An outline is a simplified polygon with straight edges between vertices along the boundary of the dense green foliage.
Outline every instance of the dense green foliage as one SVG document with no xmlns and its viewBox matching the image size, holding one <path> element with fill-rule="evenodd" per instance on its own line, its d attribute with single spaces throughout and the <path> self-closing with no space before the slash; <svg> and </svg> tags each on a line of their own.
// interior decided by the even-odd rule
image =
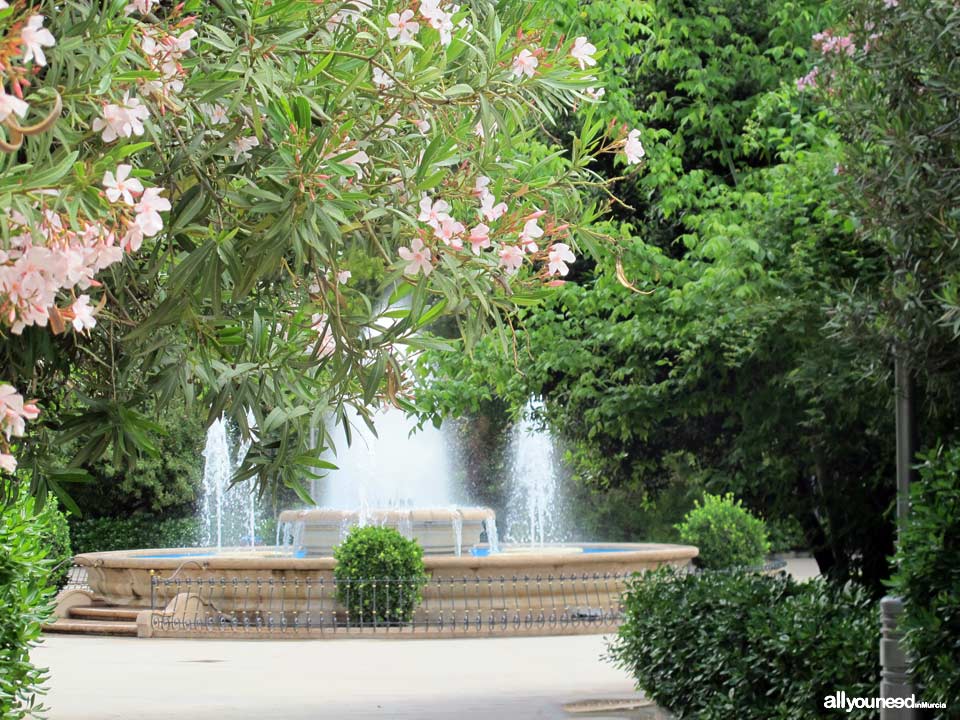
<svg viewBox="0 0 960 720">
<path fill-rule="evenodd" d="M 423 550 L 415 540 L 405 538 L 394 528 L 367 526 L 353 528 L 343 542 L 333 550 L 337 562 L 334 573 L 337 584 L 337 601 L 348 610 L 351 622 L 408 622 L 413 620 L 414 613 L 422 599 L 422 588 L 427 579 L 423 561 Z"/>
<path fill-rule="evenodd" d="M 39 704 L 40 684 L 46 679 L 46 672 L 31 663 L 29 653 L 40 637 L 41 626 L 51 615 L 54 587 L 50 580 L 50 571 L 55 562 L 51 556 L 49 542 L 56 531 L 49 525 L 56 515 L 48 510 L 37 512 L 35 499 L 27 496 L 26 488 L 16 492 L 4 487 L 8 499 L 0 508 L 0 719 L 15 720 L 30 716 Z"/>
<path fill-rule="evenodd" d="M 837 327 L 838 307 L 847 307 L 850 287 L 878 286 L 885 264 L 877 248 L 857 232 L 858 223 L 842 193 L 843 145 L 822 103 L 794 82 L 812 65 L 811 36 L 839 16 L 831 2 L 716 2 L 707 14 L 695 3 L 622 1 L 583 6 L 561 1 L 558 15 L 570 30 L 606 41 L 603 62 L 611 72 L 603 111 L 612 118 L 628 112 L 649 139 L 646 172 L 617 184 L 617 193 L 632 205 L 616 209 L 619 250 L 582 271 L 549 302 L 523 314 L 514 364 L 504 362 L 492 343 L 478 347 L 469 360 L 435 354 L 425 360 L 433 375 L 417 397 L 424 412 L 458 414 L 498 396 L 519 409 L 530 394 L 544 396 L 550 425 L 561 435 L 583 490 L 588 518 L 608 517 L 644 536 L 652 524 L 645 514 L 668 487 L 672 498 L 732 492 L 771 524 L 803 532 L 803 545 L 814 550 L 822 571 L 840 580 L 861 579 L 880 589 L 893 548 L 892 502 L 892 387 L 885 351 Z"/>
<path fill-rule="evenodd" d="M 897 568 L 892 585 L 893 592 L 904 600 L 906 607 L 899 624 L 906 632 L 906 644 L 913 659 L 913 678 L 918 687 L 918 697 L 931 702 L 945 702 L 948 708 L 960 698 L 960 448 L 955 447 L 927 453 L 920 471 L 921 480 L 912 486 L 911 515 L 898 541 Z"/>
<path fill-rule="evenodd" d="M 122 518 L 73 518 L 70 522 L 70 530 L 75 553 L 80 553 L 145 548 L 172 548 L 195 547 L 201 542 L 202 533 L 199 520 L 195 517 L 169 518 L 140 514 Z"/>
<path fill-rule="evenodd" d="M 679 536 L 682 542 L 696 546 L 700 550 L 695 562 L 704 569 L 721 569 L 741 567 L 756 567 L 762 565 L 771 547 L 764 522 L 748 512 L 739 500 L 735 501 L 732 494 L 721 496 L 707 493 L 695 506 L 678 526 Z"/>
<path fill-rule="evenodd" d="M 66 582 L 74 553 L 72 547 L 70 528 L 67 518 L 58 508 L 56 499 L 51 493 L 38 516 L 38 523 L 42 530 L 43 535 L 42 544 L 47 550 L 47 558 L 49 562 L 49 582 L 55 588 L 60 589 Z"/>
<path fill-rule="evenodd" d="M 740 572 L 679 573 L 667 568 L 635 579 L 625 597 L 626 620 L 610 648 L 612 658 L 635 677 L 640 690 L 676 717 L 703 720 L 796 720 L 813 717 L 834 717 L 835 711 L 823 709 L 824 698 L 841 689 L 853 697 L 877 695 L 879 627 L 875 602 L 861 590 L 839 588 L 819 579 L 800 584 L 783 574 L 772 576 Z M 872 711 L 854 711 L 851 718 L 870 718 Z"/>
</svg>

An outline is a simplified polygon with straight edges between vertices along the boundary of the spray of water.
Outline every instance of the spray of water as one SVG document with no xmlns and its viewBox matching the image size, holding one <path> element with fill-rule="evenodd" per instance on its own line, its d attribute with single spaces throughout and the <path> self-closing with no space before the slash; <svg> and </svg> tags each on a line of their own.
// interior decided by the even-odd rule
<svg viewBox="0 0 960 720">
<path fill-rule="evenodd" d="M 202 544 L 207 547 L 223 548 L 245 545 L 254 546 L 256 542 L 256 526 L 258 514 L 257 497 L 253 482 L 242 483 L 231 487 L 230 480 L 249 449 L 249 443 L 242 443 L 234 454 L 225 420 L 218 418 L 208 429 L 204 451 L 204 468 L 201 499 L 199 504 L 201 523 L 203 531 Z"/>
</svg>

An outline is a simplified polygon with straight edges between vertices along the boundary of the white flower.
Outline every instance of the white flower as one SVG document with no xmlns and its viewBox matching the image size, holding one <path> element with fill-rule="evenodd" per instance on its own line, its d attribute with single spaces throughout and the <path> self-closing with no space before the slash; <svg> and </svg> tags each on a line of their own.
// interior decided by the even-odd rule
<svg viewBox="0 0 960 720">
<path fill-rule="evenodd" d="M 0 122 L 5 121 L 11 114 L 15 114 L 22 118 L 25 116 L 29 108 L 28 103 L 19 98 L 14 95 L 7 94 L 2 84 L 0 84 Z"/>
<path fill-rule="evenodd" d="M 233 161 L 248 160 L 251 156 L 249 151 L 253 148 L 259 146 L 259 139 L 254 135 L 247 137 L 239 137 L 234 139 L 230 144 L 234 154 Z"/>
<path fill-rule="evenodd" d="M 109 171 L 105 172 L 102 183 L 106 190 L 106 197 L 115 204 L 121 197 L 127 205 L 134 206 L 133 194 L 138 195 L 143 192 L 143 186 L 138 179 L 129 177 L 132 167 L 128 164 L 119 164 L 115 174 Z"/>
<path fill-rule="evenodd" d="M 163 229 L 163 221 L 158 212 L 171 210 L 170 200 L 159 196 L 162 190 L 158 188 L 148 188 L 143 193 L 139 201 L 134 207 L 136 214 L 135 223 L 145 237 L 152 237 Z"/>
<path fill-rule="evenodd" d="M 149 111 L 147 107 L 141 104 L 139 99 L 129 97 L 129 93 L 125 93 L 123 100 L 120 104 L 108 104 L 104 106 L 101 118 L 96 118 L 91 126 L 96 133 L 102 131 L 102 141 L 111 142 L 119 137 L 139 136 L 144 134 L 143 121 L 149 117 Z"/>
<path fill-rule="evenodd" d="M 555 243 L 549 248 L 548 257 L 548 275 L 558 274 L 565 277 L 568 273 L 569 269 L 566 263 L 572 263 L 576 259 L 569 246 L 563 243 Z"/>
<path fill-rule="evenodd" d="M 601 87 L 600 88 L 588 87 L 585 91 L 586 94 L 594 100 L 598 100 L 604 96 L 605 92 L 605 88 Z"/>
<path fill-rule="evenodd" d="M 640 139 L 640 129 L 635 129 L 630 131 L 624 144 L 623 151 L 627 159 L 628 164 L 638 164 L 646 154 Z"/>
<path fill-rule="evenodd" d="M 348 270 L 344 270 L 337 273 L 337 280 L 338 284 L 345 284 L 349 281 L 352 276 L 352 272 Z"/>
<path fill-rule="evenodd" d="M 125 7 L 125 14 L 129 15 L 134 12 L 138 12 L 142 15 L 146 15 L 151 12 L 152 6 L 158 2 L 158 0 L 134 0 Z"/>
<path fill-rule="evenodd" d="M 90 305 L 90 299 L 88 295 L 81 295 L 70 307 L 73 317 L 72 323 L 75 331 L 80 332 L 95 327 L 96 321 L 94 314 L 95 308 Z"/>
<path fill-rule="evenodd" d="M 52 47 L 55 43 L 55 38 L 49 30 L 42 27 L 44 20 L 44 15 L 33 15 L 29 19 L 27 24 L 21 32 L 21 41 L 23 48 L 23 63 L 33 60 L 35 64 L 42 66 L 46 64 L 46 58 L 42 47 Z"/>
<path fill-rule="evenodd" d="M 204 103 L 199 105 L 200 110 L 211 125 L 218 125 L 227 124 L 229 121 L 228 108 L 224 105 L 219 103 L 211 104 Z"/>
<path fill-rule="evenodd" d="M 520 78 L 524 75 L 531 77 L 534 75 L 539 62 L 537 57 L 527 49 L 522 49 L 518 55 L 513 58 L 512 69 L 512 73 L 516 78 Z"/>
<path fill-rule="evenodd" d="M 581 36 L 576 38 L 570 53 L 573 58 L 578 62 L 581 69 L 583 69 L 587 66 L 594 66 L 598 62 L 591 56 L 596 52 L 596 48 L 593 44 L 589 43 L 586 37 Z"/>
<path fill-rule="evenodd" d="M 15 472 L 17 467 L 17 460 L 13 455 L 2 453 L 0 453 L 0 469 L 11 474 Z M 3 8 L 8 7 L 4 1 Z"/>
<path fill-rule="evenodd" d="M 395 84 L 394 80 L 384 71 L 380 67 L 375 67 L 372 72 L 372 82 L 380 89 L 387 89 L 391 87 Z"/>
<path fill-rule="evenodd" d="M 413 20 L 414 13 L 411 9 L 407 9 L 400 13 L 391 13 L 386 17 L 390 25 L 387 29 L 388 38 L 392 39 L 396 39 L 402 44 L 412 42 L 414 37 L 419 31 L 419 23 Z"/>
</svg>

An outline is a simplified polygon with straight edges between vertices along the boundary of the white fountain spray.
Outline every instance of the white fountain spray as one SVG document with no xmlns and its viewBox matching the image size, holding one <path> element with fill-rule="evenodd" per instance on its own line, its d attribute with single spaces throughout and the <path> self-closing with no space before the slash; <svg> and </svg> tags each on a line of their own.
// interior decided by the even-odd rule
<svg viewBox="0 0 960 720">
<path fill-rule="evenodd" d="M 226 546 L 255 545 L 256 540 L 257 500 L 254 483 L 246 482 L 230 487 L 231 478 L 249 449 L 249 443 L 243 443 L 233 457 L 226 422 L 220 417 L 208 429 L 203 455 L 205 459 L 200 507 L 200 514 L 203 531 L 202 544 L 207 547 L 216 547 L 218 551 Z"/>
<path fill-rule="evenodd" d="M 560 509 L 559 478 L 554 441 L 549 432 L 541 429 L 535 419 L 542 416 L 542 401 L 531 399 L 524 411 L 523 416 L 513 429 L 510 446 L 511 467 L 510 472 L 511 485 L 507 513 L 507 537 L 510 541 L 538 546 L 563 540 L 562 515 Z"/>
</svg>

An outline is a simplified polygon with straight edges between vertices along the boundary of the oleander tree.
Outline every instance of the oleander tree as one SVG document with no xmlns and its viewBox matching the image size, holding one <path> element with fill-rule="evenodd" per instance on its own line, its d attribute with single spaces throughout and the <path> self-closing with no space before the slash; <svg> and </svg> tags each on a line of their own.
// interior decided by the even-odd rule
<svg viewBox="0 0 960 720">
<path fill-rule="evenodd" d="M 409 406 L 410 363 L 419 351 L 444 345 L 423 330 L 441 317 L 451 316 L 468 346 L 492 330 L 510 347 L 514 310 L 549 295 L 579 255 L 612 241 L 594 223 L 610 204 L 609 182 L 590 170 L 596 156 L 609 153 L 625 171 L 635 170 L 645 155 L 638 131 L 593 116 L 601 82 L 593 70 L 600 52 L 586 37 L 566 37 L 550 29 L 537 3 L 364 0 L 71 1 L 0 0 L 0 211 L 4 216 L 0 256 L 0 466 L 43 492 L 79 477 L 76 471 L 52 465 L 50 447 L 79 440 L 75 467 L 112 451 L 117 461 L 153 451 L 151 409 L 181 398 L 233 419 L 253 446 L 239 475 L 302 490 L 301 479 L 326 468 L 325 414 L 345 424 L 350 405 L 369 421 L 379 403 Z M 583 128 L 560 145 L 552 123 L 577 107 L 583 112 Z"/>
</svg>

